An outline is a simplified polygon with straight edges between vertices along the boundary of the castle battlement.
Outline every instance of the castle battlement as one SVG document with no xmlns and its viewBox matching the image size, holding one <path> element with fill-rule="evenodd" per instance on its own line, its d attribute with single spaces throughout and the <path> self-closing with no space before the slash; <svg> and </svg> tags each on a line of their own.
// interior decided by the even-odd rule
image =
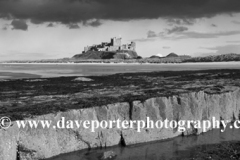
<svg viewBox="0 0 240 160">
<path fill-rule="evenodd" d="M 93 46 L 88 46 L 84 47 L 84 51 L 82 52 L 93 51 L 115 51 L 128 50 L 135 51 L 136 45 L 136 43 L 134 42 L 129 43 L 131 44 L 123 44 L 123 46 L 121 42 L 122 38 L 112 37 L 114 38 L 111 38 L 110 42 L 103 42 L 99 44 L 91 45 Z"/>
</svg>

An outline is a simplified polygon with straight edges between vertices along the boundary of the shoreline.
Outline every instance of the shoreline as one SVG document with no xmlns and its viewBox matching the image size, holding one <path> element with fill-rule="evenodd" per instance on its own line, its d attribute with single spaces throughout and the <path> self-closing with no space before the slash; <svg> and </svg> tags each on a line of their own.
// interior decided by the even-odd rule
<svg viewBox="0 0 240 160">
<path fill-rule="evenodd" d="M 112 64 L 108 63 L 53 63 L 0 63 L 0 73 L 4 76 L 11 76 L 9 77 L 0 77 L 0 79 L 17 79 L 18 77 L 23 78 L 31 78 L 38 77 L 44 78 L 57 77 L 80 76 L 93 76 L 110 75 L 120 73 L 130 73 L 151 72 L 174 71 L 198 71 L 203 70 L 226 69 L 240 69 L 240 62 L 204 62 L 200 63 L 162 63 L 158 64 L 152 63 L 145 64 L 133 63 L 116 63 Z"/>
<path fill-rule="evenodd" d="M 99 63 L 89 63 L 91 62 L 87 63 L 12 63 L 4 62 L 0 62 L 0 66 L 2 63 L 3 65 L 14 64 L 30 64 L 28 65 L 34 64 L 32 65 L 40 64 L 47 65 L 45 64 L 54 65 L 182 65 L 182 64 L 186 65 L 190 64 L 188 65 L 199 64 L 232 64 L 232 63 L 236 64 L 240 64 L 240 61 L 228 61 L 224 62 L 189 62 L 173 63 L 128 63 L 124 62 L 114 63 L 115 62 L 109 63 L 103 63 L 105 62 Z"/>
</svg>

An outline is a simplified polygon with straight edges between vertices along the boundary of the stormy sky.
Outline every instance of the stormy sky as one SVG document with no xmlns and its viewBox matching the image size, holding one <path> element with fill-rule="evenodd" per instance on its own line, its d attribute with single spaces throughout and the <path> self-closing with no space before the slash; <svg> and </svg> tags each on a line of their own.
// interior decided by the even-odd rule
<svg viewBox="0 0 240 160">
<path fill-rule="evenodd" d="M 137 51 L 139 55 L 146 57 L 157 54 L 166 55 L 171 52 L 179 54 L 187 54 L 193 56 L 202 56 L 211 54 L 240 53 L 240 0 L 0 0 L 0 60 L 27 59 L 45 59 L 69 57 L 81 52 L 84 46 L 109 41 L 111 37 L 122 36 L 124 44 L 134 40 L 137 44 Z"/>
</svg>

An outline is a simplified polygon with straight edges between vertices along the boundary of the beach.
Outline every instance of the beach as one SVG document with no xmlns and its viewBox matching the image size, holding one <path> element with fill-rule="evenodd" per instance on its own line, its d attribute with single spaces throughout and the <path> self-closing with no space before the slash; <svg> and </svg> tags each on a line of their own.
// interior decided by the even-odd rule
<svg viewBox="0 0 240 160">
<path fill-rule="evenodd" d="M 210 62 L 208 63 L 205 62 L 201 63 L 179 63 L 173 64 L 169 63 L 165 64 L 138 64 L 140 63 L 132 64 L 119 63 L 113 64 L 104 64 L 94 63 L 96 64 L 88 63 L 56 63 L 58 64 L 52 63 L 0 63 L 0 70 L 1 76 L 9 76 L 1 78 L 21 78 L 42 77 L 42 78 L 47 77 L 72 76 L 79 76 L 100 75 L 113 74 L 117 73 L 140 72 L 163 71 L 170 71 L 193 70 L 197 70 L 220 69 L 240 69 L 240 62 Z"/>
</svg>

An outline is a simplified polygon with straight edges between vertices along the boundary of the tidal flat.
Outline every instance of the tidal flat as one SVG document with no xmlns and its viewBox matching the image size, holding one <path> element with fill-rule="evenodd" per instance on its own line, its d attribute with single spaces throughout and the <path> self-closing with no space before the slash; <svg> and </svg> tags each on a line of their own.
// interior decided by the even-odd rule
<svg viewBox="0 0 240 160">
<path fill-rule="evenodd" d="M 0 82 L 0 116 L 9 116 L 14 120 L 35 115 L 39 115 L 72 109 L 86 108 L 121 102 L 131 102 L 136 100 L 143 101 L 149 98 L 156 97 L 167 97 L 184 93 L 203 91 L 209 94 L 217 94 L 231 91 L 240 86 L 240 70 L 234 69 L 227 69 L 223 70 L 213 70 L 191 71 L 173 71 L 153 72 L 131 73 L 120 73 L 111 75 L 95 76 L 84 76 L 85 79 L 74 76 L 66 77 L 42 78 L 9 79 Z"/>
<path fill-rule="evenodd" d="M 38 128 L 34 129 L 28 128 L 17 128 L 15 121 L 17 120 L 30 119 L 35 120 L 46 119 L 57 122 L 61 116 L 67 119 L 107 120 L 123 119 L 121 120 L 136 120 L 149 118 L 154 120 L 167 118 L 171 120 L 201 120 L 214 118 L 230 120 L 239 119 L 240 109 L 240 70 L 236 69 L 220 69 L 218 70 L 180 71 L 144 72 L 132 73 L 119 73 L 111 75 L 93 76 L 77 76 L 42 78 L 6 79 L 0 82 L 0 116 L 7 116 L 13 121 L 13 125 L 7 130 L 0 130 L 0 152 L 3 159 L 14 160 L 18 157 L 21 159 L 44 159 L 71 152 L 78 150 L 109 147 L 119 145 L 130 146 L 136 144 L 174 138 L 182 135 L 185 136 L 204 133 L 201 129 L 195 131 L 193 127 L 180 134 L 176 129 L 144 129 L 140 134 L 134 129 L 120 129 L 116 128 L 108 129 L 99 129 L 95 132 L 90 134 L 90 131 L 84 128 L 74 129 L 48 129 Z M 7 148 L 3 146 L 11 145 Z"/>
</svg>

